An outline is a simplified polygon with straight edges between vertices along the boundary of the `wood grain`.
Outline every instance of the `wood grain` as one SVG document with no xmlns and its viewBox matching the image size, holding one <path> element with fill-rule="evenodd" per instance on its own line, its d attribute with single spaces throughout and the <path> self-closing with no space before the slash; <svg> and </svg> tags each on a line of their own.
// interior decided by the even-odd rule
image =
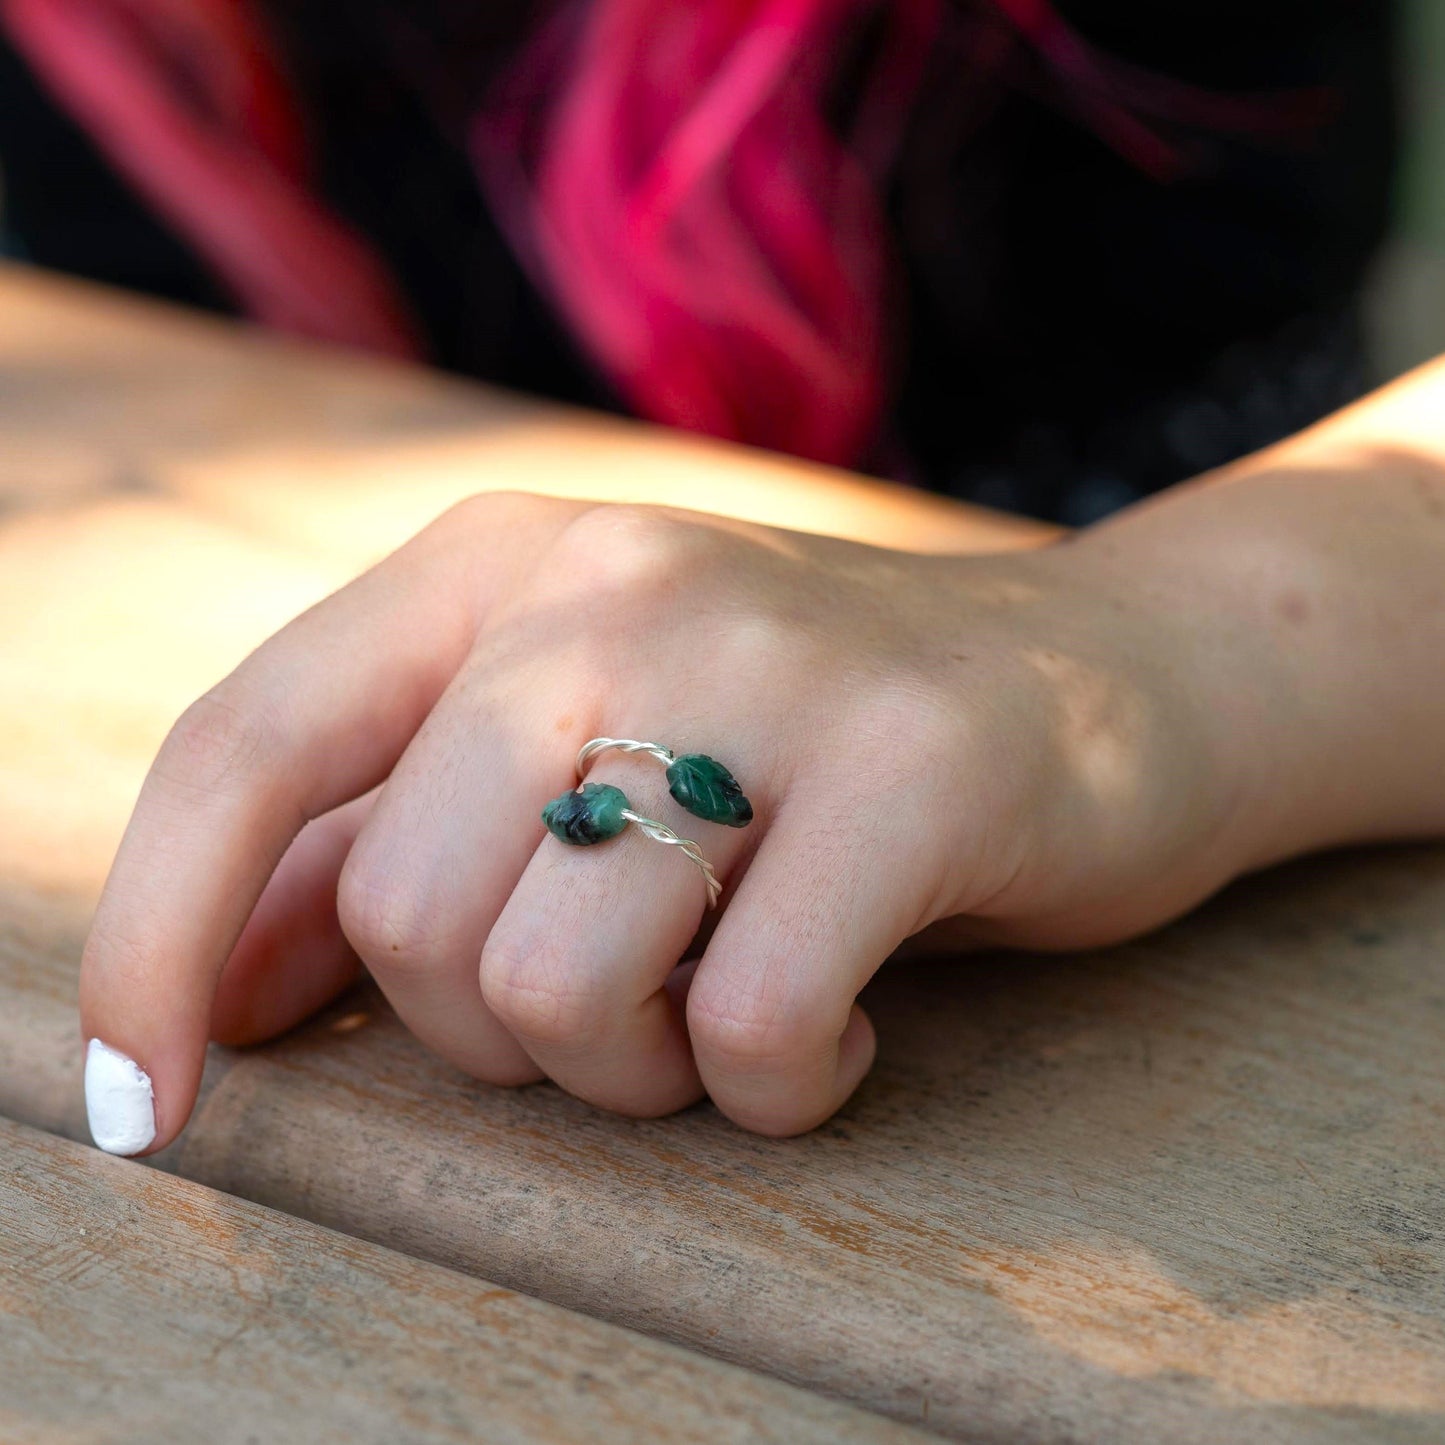
<svg viewBox="0 0 1445 1445">
<path fill-rule="evenodd" d="M 339 1440 L 386 1445 L 438 1442 L 680 1442 L 884 1442 L 926 1438 L 895 1424 L 477 1281 L 0 1120 L 0 1334 L 0 1440 L 28 1445 L 83 1441 L 310 1444 Z"/>
<path fill-rule="evenodd" d="M 836 1122 L 800 1141 L 745 1136 L 708 1108 L 641 1124 L 597 1113 L 545 1086 L 508 1093 L 472 1084 L 427 1057 L 369 992 L 264 1050 L 213 1053 L 195 1123 L 160 1163 L 178 1173 L 323 1224 L 968 1440 L 1009 1442 L 1430 1441 L 1445 1438 L 1445 851 L 1418 848 L 1320 860 L 1252 880 L 1160 937 L 1084 959 L 954 958 L 891 965 L 867 997 L 882 1040 L 876 1072 Z M 404 472 L 363 491 L 348 532 L 343 476 L 367 449 L 335 436 L 358 424 L 345 398 L 396 393 L 394 432 L 427 405 L 481 408 L 453 426 L 478 470 L 507 431 L 502 402 L 429 379 L 230 338 L 223 328 L 115 304 L 87 331 L 88 296 L 0 276 L 0 403 L 22 393 L 30 404 L 11 455 L 13 510 L 0 521 L 0 1113 L 83 1138 L 74 970 L 97 882 L 151 749 L 178 708 L 287 612 L 416 516 Z M 114 477 L 82 485 L 70 441 L 98 459 L 142 456 L 145 484 L 123 495 Z M 532 458 L 583 469 L 589 449 L 566 430 L 533 437 Z M 869 492 L 899 530 L 934 524 L 897 493 Z M 959 512 L 957 545 L 1018 542 Z M 291 513 L 265 481 L 265 456 L 301 499 Z M 201 373 L 195 414 L 173 396 L 188 370 Z M 5 285 L 31 309 L 22 327 L 7 317 Z M 275 453 L 248 442 L 277 414 Z M 51 351 L 33 327 L 45 319 L 63 343 Z M 730 452 L 733 473 L 772 465 Z M 792 499 L 805 520 L 814 480 Z M 157 371 L 122 365 L 155 354 Z"/>
<path fill-rule="evenodd" d="M 1192 920 L 1146 942 L 1083 959 L 990 958 L 899 966 L 867 993 L 882 1043 L 876 1072 L 833 1124 L 799 1141 L 748 1137 L 707 1107 L 640 1124 L 596 1113 L 546 1085 L 509 1093 L 471 1083 L 425 1055 L 370 992 L 354 996 L 313 1025 L 261 1050 L 213 1052 L 202 1102 L 187 1135 L 158 1162 L 216 1187 L 965 1439 L 1011 1441 L 1435 1441 L 1445 1436 L 1445 1070 L 1445 854 L 1421 849 L 1301 865 L 1240 886 Z M 72 990 L 84 910 L 31 895 L 0 901 L 0 1110 L 84 1138 Z"/>
</svg>

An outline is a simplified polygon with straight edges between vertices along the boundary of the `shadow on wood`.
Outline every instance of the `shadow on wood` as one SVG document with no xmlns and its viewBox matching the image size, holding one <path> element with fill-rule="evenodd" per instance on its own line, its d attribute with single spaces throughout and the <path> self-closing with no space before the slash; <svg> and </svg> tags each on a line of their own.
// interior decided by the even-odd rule
<svg viewBox="0 0 1445 1445">
<path fill-rule="evenodd" d="M 1433 1440 L 1445 1429 L 1445 1303 L 1440 1128 L 1445 1109 L 1445 852 L 1402 849 L 1300 863 L 1239 885 L 1193 918 L 1149 940 L 1084 958 L 989 957 L 892 965 L 866 996 L 882 1038 L 878 1069 L 841 1116 L 809 1137 L 775 1142 L 744 1134 L 706 1106 L 668 1120 L 636 1122 L 605 1116 L 545 1085 L 505 1092 L 472 1083 L 427 1056 L 368 990 L 278 1043 L 251 1052 L 214 1051 L 201 1104 L 187 1134 L 158 1162 L 213 1186 L 969 1440 Z M 82 910 L 14 898 L 0 915 L 30 920 L 0 947 L 0 992 L 13 1003 L 0 1031 L 0 1110 L 82 1137 L 84 1132 L 69 980 L 84 921 Z"/>
</svg>

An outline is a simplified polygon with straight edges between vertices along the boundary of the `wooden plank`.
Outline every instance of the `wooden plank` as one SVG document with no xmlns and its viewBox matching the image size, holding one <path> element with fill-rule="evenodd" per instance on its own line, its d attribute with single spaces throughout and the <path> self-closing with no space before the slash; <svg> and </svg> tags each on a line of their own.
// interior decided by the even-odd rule
<svg viewBox="0 0 1445 1445">
<path fill-rule="evenodd" d="M 819 465 L 535 400 L 433 372 L 267 336 L 230 323 L 0 261 L 0 506 L 68 505 L 119 495 L 172 497 L 290 550 L 306 548 L 353 571 L 391 550 L 452 503 L 475 492 L 514 489 L 575 497 L 673 504 L 775 525 L 926 551 L 951 552 L 1030 545 L 1054 528 Z"/>
<path fill-rule="evenodd" d="M 258 1051 L 214 1051 L 196 1120 L 160 1164 L 216 1187 L 962 1438 L 1040 1441 L 1437 1441 L 1445 1432 L 1445 1242 L 1441 1126 L 1445 1116 L 1445 854 L 1423 850 L 1302 865 L 1250 883 L 1159 938 L 1081 960 L 977 959 L 900 967 L 868 992 L 881 1043 L 877 1070 L 834 1124 L 798 1141 L 745 1136 L 707 1107 L 644 1124 L 602 1115 L 546 1086 L 506 1093 L 468 1082 L 424 1054 L 371 993 L 354 996 L 313 1025 Z M 85 1133 L 72 993 L 84 908 L 14 894 L 0 902 L 0 1110 L 81 1139 Z"/>
<path fill-rule="evenodd" d="M 890 1422 L 481 1282 L 0 1120 L 0 1335 L 0 1439 L 34 1445 L 65 1441 L 314 1442 L 606 1442 L 886 1442 L 928 1438 Z"/>
<path fill-rule="evenodd" d="M 195 1124 L 162 1164 L 236 1194 L 964 1438 L 1018 1441 L 1425 1441 L 1445 1436 L 1445 1254 L 1441 1122 L 1445 1115 L 1445 851 L 1418 848 L 1323 860 L 1256 879 L 1165 935 L 1085 959 L 956 958 L 891 968 L 869 993 L 882 1044 L 877 1071 L 835 1123 L 799 1141 L 745 1136 L 708 1108 L 642 1124 L 601 1115 L 545 1086 L 509 1093 L 471 1084 L 427 1057 L 367 993 L 272 1047 L 214 1054 Z M 291 476 L 307 501 L 292 537 L 282 512 L 203 490 L 203 435 L 188 473 L 174 370 L 126 390 L 120 356 L 166 345 L 160 321 L 103 315 L 90 387 L 65 390 L 74 362 L 63 350 L 50 375 L 0 318 L 0 400 L 30 385 L 50 412 L 31 429 L 0 553 L 0 1112 L 83 1138 L 73 974 L 95 887 L 150 749 L 177 708 L 304 596 L 353 565 L 369 546 L 340 540 L 333 556 L 305 518 L 345 519 L 324 406 L 310 422 L 276 399 L 296 450 Z M 47 498 L 46 439 L 82 434 L 101 456 L 127 456 L 115 387 L 169 439 L 145 464 L 150 492 Z M 219 435 L 237 440 L 266 413 L 266 369 L 242 346 L 234 423 L 223 379 L 201 388 Z M 277 383 L 329 396 L 344 419 L 353 366 L 312 357 Z M 362 539 L 384 535 L 385 488 L 355 504 Z M 198 325 L 182 341 L 224 366 L 224 330 Z M 70 292 L 40 309 L 81 346 Z M 479 421 L 468 444 L 479 467 L 493 442 Z"/>
</svg>

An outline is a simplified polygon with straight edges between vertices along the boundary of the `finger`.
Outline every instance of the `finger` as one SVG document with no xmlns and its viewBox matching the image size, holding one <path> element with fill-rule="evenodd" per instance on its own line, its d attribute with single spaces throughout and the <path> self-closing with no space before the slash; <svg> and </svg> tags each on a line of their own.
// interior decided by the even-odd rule
<svg viewBox="0 0 1445 1445">
<path fill-rule="evenodd" d="M 84 1035 L 105 1045 L 86 1081 L 93 1131 L 126 1152 L 137 1152 L 145 1108 L 153 1108 L 152 1149 L 178 1134 L 195 1101 L 217 979 L 270 875 L 303 823 L 366 792 L 383 778 L 466 654 L 480 615 L 577 508 L 569 504 L 531 504 L 531 499 L 487 498 L 490 508 L 461 509 L 282 630 L 188 712 L 173 729 L 149 773 L 102 897 L 82 963 L 81 1014 Z M 121 1120 L 112 1133 L 107 1110 Z"/>
<path fill-rule="evenodd" d="M 290 1029 L 336 997 L 362 974 L 361 962 L 340 927 L 336 906 L 337 885 L 344 863 L 377 795 L 374 791 L 309 823 L 296 838 L 265 888 L 221 974 L 212 1010 L 211 1038 L 233 1047 L 258 1043 Z"/>
<path fill-rule="evenodd" d="M 571 846 L 549 835 L 541 841 L 486 942 L 480 969 L 482 995 L 549 1077 L 574 1095 L 608 1109 L 642 1117 L 670 1113 L 698 1100 L 703 1092 L 687 1033 L 683 1007 L 669 982 L 706 909 L 706 891 L 700 870 L 676 847 L 657 843 L 632 824 L 620 836 L 593 846 Z M 604 754 L 589 768 L 586 780 L 620 787 L 636 811 L 697 842 L 725 885 L 753 846 L 760 823 L 736 830 L 689 816 L 670 798 L 664 768 L 650 756 Z M 759 816 L 766 816 L 767 800 L 745 758 L 728 757 L 739 768 Z"/>
<path fill-rule="evenodd" d="M 466 1072 L 495 1084 L 512 1085 L 540 1080 L 543 1071 L 485 1002 L 476 973 L 485 942 L 542 836 L 540 805 L 563 785 L 577 747 L 557 733 L 577 726 L 576 704 L 553 704 L 538 670 L 509 661 L 521 648 L 494 640 L 476 650 L 399 760 L 343 871 L 338 899 L 343 929 L 400 1017 L 420 1041 Z"/>
<path fill-rule="evenodd" d="M 688 996 L 687 1019 L 695 1059 L 709 1095 L 722 1111 L 747 1129 L 778 1136 L 802 1133 L 825 1120 L 843 1104 L 870 1068 L 876 1048 L 872 1025 L 854 1000 L 866 982 L 923 915 L 933 886 L 925 859 L 911 856 L 911 843 L 859 825 L 858 817 L 820 818 L 813 800 L 830 795 L 816 786 L 794 787 L 768 832 L 700 961 Z"/>
</svg>

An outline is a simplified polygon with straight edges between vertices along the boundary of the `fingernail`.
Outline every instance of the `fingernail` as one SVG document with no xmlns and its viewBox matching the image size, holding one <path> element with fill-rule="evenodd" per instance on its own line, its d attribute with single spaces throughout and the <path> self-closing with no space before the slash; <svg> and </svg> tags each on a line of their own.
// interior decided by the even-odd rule
<svg viewBox="0 0 1445 1445">
<path fill-rule="evenodd" d="M 126 1055 L 93 1038 L 88 1043 L 85 1072 L 85 1093 L 89 1126 L 95 1144 L 104 1151 L 120 1155 L 132 1155 L 147 1147 L 155 1138 L 154 1094 L 149 1076 Z"/>
</svg>

